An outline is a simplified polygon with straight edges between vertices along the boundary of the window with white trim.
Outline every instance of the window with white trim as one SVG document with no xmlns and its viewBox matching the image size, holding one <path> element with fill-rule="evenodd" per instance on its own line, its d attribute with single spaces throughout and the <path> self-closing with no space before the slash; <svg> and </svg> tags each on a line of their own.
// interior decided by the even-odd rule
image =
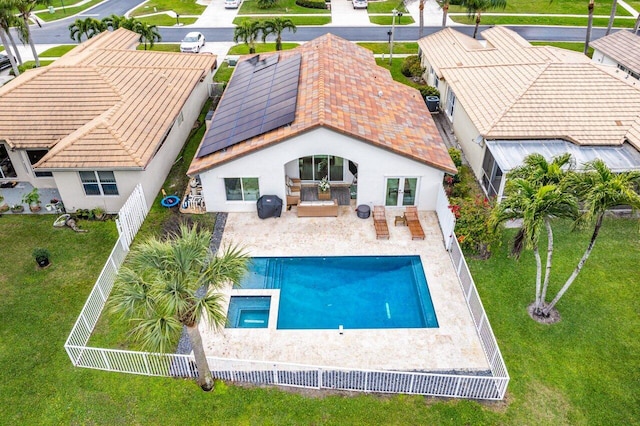
<svg viewBox="0 0 640 426">
<path fill-rule="evenodd" d="M 224 178 L 225 192 L 227 201 L 255 201 L 260 197 L 259 188 L 259 182 L 258 178 Z"/>
<path fill-rule="evenodd" d="M 110 196 L 119 194 L 115 178 L 114 172 L 110 171 L 79 171 L 84 190 L 86 196 L 102 196 L 106 195 Z"/>
</svg>

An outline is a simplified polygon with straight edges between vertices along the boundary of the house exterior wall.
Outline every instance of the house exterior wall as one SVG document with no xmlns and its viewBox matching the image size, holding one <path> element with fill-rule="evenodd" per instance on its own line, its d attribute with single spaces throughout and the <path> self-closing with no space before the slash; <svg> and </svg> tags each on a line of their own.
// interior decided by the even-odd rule
<svg viewBox="0 0 640 426">
<path fill-rule="evenodd" d="M 33 186 L 39 188 L 55 188 L 55 180 L 51 177 L 36 177 L 31 166 L 26 150 L 18 149 L 12 151 L 6 143 L 5 146 L 13 167 L 17 175 L 16 177 L 6 178 L 5 180 L 13 181 L 28 182 Z"/>
<path fill-rule="evenodd" d="M 212 73 L 209 73 L 202 83 L 198 84 L 185 104 L 182 110 L 183 120 L 179 123 L 177 119 L 163 145 L 148 165 L 145 170 L 113 170 L 118 188 L 119 196 L 87 196 L 84 191 L 78 171 L 54 171 L 54 180 L 66 209 L 71 212 L 80 209 L 90 209 L 100 206 L 110 213 L 117 213 L 138 183 L 142 184 L 148 207 L 152 205 L 181 149 L 185 142 L 208 96 L 208 83 L 211 82 Z"/>
<path fill-rule="evenodd" d="M 438 187 L 441 185 L 444 173 L 439 170 L 325 128 L 319 128 L 207 171 L 200 174 L 207 211 L 238 212 L 256 212 L 256 201 L 226 201 L 224 178 L 251 177 L 259 179 L 260 194 L 276 195 L 285 200 L 285 173 L 297 178 L 298 172 L 295 160 L 301 157 L 326 154 L 338 156 L 358 164 L 358 185 L 357 204 L 385 205 L 386 177 L 418 177 L 417 205 L 420 210 L 435 210 Z"/>
<path fill-rule="evenodd" d="M 485 146 L 484 141 L 477 141 L 479 132 L 469 117 L 458 98 L 454 107 L 452 127 L 454 133 L 457 139 L 457 142 L 464 154 L 466 159 L 478 180 L 482 175 L 482 164 L 484 156 Z"/>
<path fill-rule="evenodd" d="M 594 62 L 599 63 L 604 65 L 608 65 L 617 66 L 618 64 L 616 61 L 609 57 L 605 55 L 602 51 L 595 49 L 593 53 L 592 60 Z"/>
</svg>

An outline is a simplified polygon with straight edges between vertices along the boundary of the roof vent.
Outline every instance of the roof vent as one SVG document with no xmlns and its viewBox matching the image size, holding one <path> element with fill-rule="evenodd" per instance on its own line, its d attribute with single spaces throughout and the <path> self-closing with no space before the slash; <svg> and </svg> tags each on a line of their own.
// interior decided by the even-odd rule
<svg viewBox="0 0 640 426">
<path fill-rule="evenodd" d="M 378 97 L 382 97 L 383 96 L 383 92 L 384 91 L 380 90 L 378 92 Z"/>
</svg>

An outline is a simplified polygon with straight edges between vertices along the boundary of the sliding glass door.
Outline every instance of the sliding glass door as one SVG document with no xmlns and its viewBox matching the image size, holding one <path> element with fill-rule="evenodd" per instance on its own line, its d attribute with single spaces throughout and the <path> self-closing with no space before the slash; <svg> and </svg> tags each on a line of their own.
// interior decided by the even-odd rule
<svg viewBox="0 0 640 426">
<path fill-rule="evenodd" d="M 344 182 L 344 159 L 340 157 L 328 155 L 316 155 L 314 156 L 303 157 L 299 159 L 299 165 L 300 179 L 304 181 L 319 181 L 325 177 L 332 182 Z"/>
</svg>

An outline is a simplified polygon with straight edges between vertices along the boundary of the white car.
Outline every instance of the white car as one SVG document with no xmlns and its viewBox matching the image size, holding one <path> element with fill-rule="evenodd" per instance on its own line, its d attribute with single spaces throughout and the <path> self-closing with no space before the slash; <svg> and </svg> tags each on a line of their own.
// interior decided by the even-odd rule
<svg viewBox="0 0 640 426">
<path fill-rule="evenodd" d="M 204 47 L 205 43 L 205 38 L 203 34 L 199 32 L 189 32 L 182 41 L 180 45 L 180 52 L 187 52 L 198 53 Z"/>
<path fill-rule="evenodd" d="M 242 0 L 225 0 L 225 5 L 224 5 L 226 9 L 235 9 L 239 8 L 242 2 Z"/>
<path fill-rule="evenodd" d="M 353 8 L 356 9 L 367 9 L 368 7 L 368 0 L 353 0 Z"/>
</svg>

